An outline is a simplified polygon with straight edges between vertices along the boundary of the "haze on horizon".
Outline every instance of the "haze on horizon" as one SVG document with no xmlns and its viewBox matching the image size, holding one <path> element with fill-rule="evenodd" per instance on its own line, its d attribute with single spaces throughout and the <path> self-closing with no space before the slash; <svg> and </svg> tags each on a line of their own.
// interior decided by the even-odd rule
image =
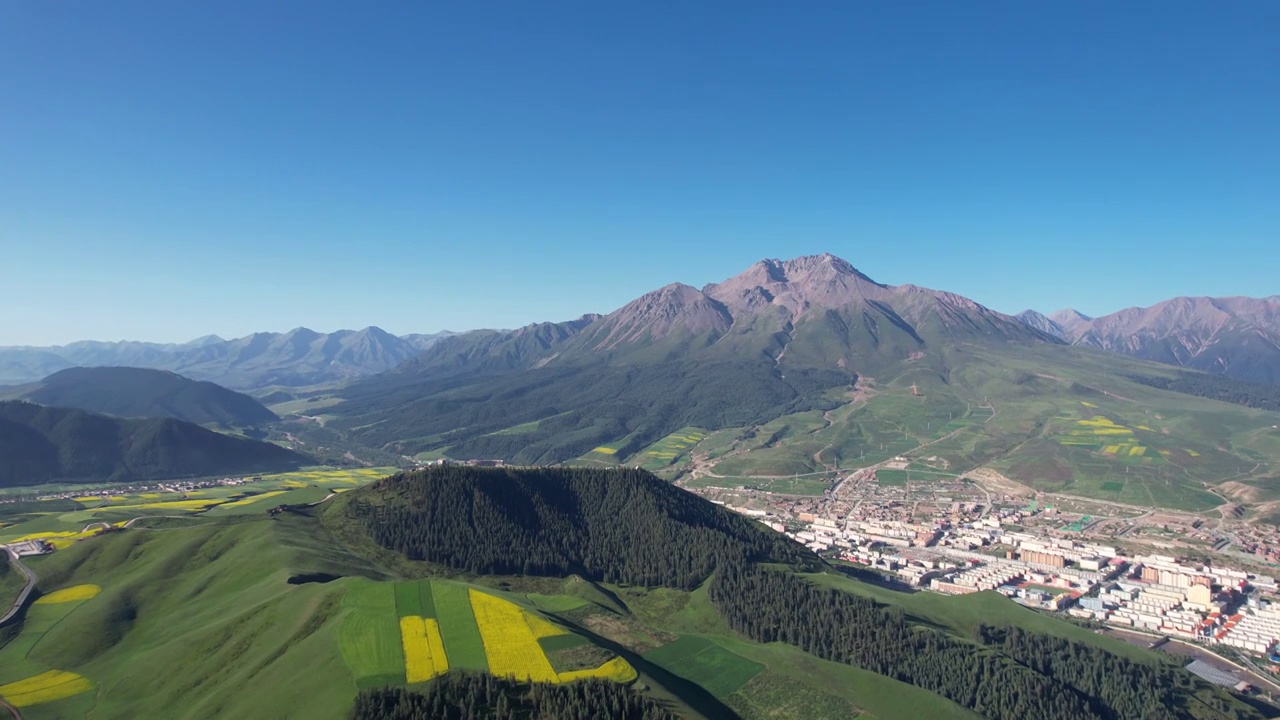
<svg viewBox="0 0 1280 720">
<path fill-rule="evenodd" d="M 698 286 L 733 276 L 760 259 L 833 252 L 879 282 L 949 289 L 1007 313 L 1072 307 L 1094 316 L 1179 295 L 1276 295 L 1275 285 L 1280 101 L 1273 76 L 1280 50 L 1270 36 L 1280 12 L 1265 4 L 1088 4 L 1057 8 L 938 3 L 875 7 L 829 2 L 801 10 L 739 3 L 680 8 L 576 5 L 376 9 L 294 2 L 214 8 L 25 4 L 0 7 L 0 47 L 10 69 L 0 89 L 0 304 L 0 345 L 49 345 L 84 339 L 184 342 L 209 333 L 227 338 L 304 326 L 321 331 L 376 325 L 396 334 L 518 325 L 612 310 L 646 291 L 676 281 Z"/>
</svg>

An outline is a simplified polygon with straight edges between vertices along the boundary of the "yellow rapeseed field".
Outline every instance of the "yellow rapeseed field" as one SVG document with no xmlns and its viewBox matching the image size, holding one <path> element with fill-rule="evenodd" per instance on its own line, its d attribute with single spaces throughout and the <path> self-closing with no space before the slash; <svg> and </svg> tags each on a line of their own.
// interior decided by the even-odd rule
<svg viewBox="0 0 1280 720">
<path fill-rule="evenodd" d="M 612 455 L 616 454 L 617 450 L 616 449 L 603 446 L 593 448 L 593 452 L 604 454 Z"/>
<path fill-rule="evenodd" d="M 440 633 L 437 620 L 415 616 L 400 617 L 400 626 L 406 671 L 406 681 L 410 683 L 423 682 L 448 671 L 447 658 Z"/>
<path fill-rule="evenodd" d="M 470 590 L 470 598 L 473 611 L 480 632 L 491 673 L 500 677 L 510 677 L 520 681 L 557 682 L 558 678 L 525 617 L 525 613 L 515 604 L 487 594 Z"/>
<path fill-rule="evenodd" d="M 79 540 L 94 536 L 99 531 L 96 527 L 88 532 L 74 531 L 53 531 L 32 533 L 5 541 L 11 543 L 32 540 L 45 540 L 58 549 L 64 549 Z"/>
<path fill-rule="evenodd" d="M 53 604 L 86 600 L 96 596 L 102 590 L 99 586 L 92 584 L 82 584 L 58 590 L 42 597 L 35 601 L 35 604 Z"/>
<path fill-rule="evenodd" d="M 89 509 L 95 511 L 109 511 L 149 509 L 167 509 L 198 510 L 215 503 L 211 500 L 176 500 L 169 502 L 154 502 L 94 508 Z"/>
<path fill-rule="evenodd" d="M 222 504 L 220 507 L 226 508 L 243 506 L 284 494 L 286 491 L 271 491 L 238 500 Z"/>
<path fill-rule="evenodd" d="M 13 705 L 20 708 L 69 697 L 92 689 L 93 685 L 88 679 L 75 673 L 55 670 L 51 670 L 13 683 L 0 686 L 0 696 Z"/>
<path fill-rule="evenodd" d="M 102 496 L 82 496 L 73 498 L 74 501 L 82 503 L 91 502 L 105 501 L 107 499 Z"/>
<path fill-rule="evenodd" d="M 615 657 L 597 668 L 559 673 L 558 682 L 569 682 L 586 678 L 599 678 L 621 683 L 627 683 L 637 678 L 637 672 L 623 657 Z"/>
<path fill-rule="evenodd" d="M 565 630 L 534 614 L 521 611 L 535 639 L 539 639 L 561 635 L 568 634 Z"/>
<path fill-rule="evenodd" d="M 470 595 L 473 612 L 479 627 L 491 673 L 498 676 L 509 676 L 519 680 L 562 683 L 593 677 L 628 683 L 638 677 L 635 670 L 624 658 L 616 657 L 596 668 L 559 673 L 555 672 L 537 640 L 569 633 L 536 614 L 527 612 L 515 604 L 487 594 L 471 590 Z"/>
</svg>

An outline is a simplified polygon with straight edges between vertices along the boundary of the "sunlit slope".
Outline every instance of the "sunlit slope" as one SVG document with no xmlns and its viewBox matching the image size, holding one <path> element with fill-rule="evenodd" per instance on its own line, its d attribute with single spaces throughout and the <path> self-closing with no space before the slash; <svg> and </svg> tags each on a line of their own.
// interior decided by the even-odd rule
<svg viewBox="0 0 1280 720">
<path fill-rule="evenodd" d="M 916 480 L 957 475 L 985 466 L 1031 488 L 1131 504 L 1204 511 L 1230 500 L 1250 503 L 1274 499 L 1273 479 L 1280 456 L 1280 414 L 1158 389 L 1132 379 L 1170 371 L 1166 368 L 1071 348 L 1045 347 L 999 348 L 963 345 L 947 353 L 947 373 L 906 364 L 891 375 L 862 379 L 858 391 L 841 393 L 837 409 L 783 415 L 770 422 L 717 430 L 687 451 L 689 459 L 664 469 L 668 477 L 682 477 L 699 468 L 694 484 L 747 485 L 819 495 L 839 470 L 850 470 L 901 456 L 910 459 Z M 652 448 L 645 448 L 617 463 L 643 462 Z"/>
</svg>

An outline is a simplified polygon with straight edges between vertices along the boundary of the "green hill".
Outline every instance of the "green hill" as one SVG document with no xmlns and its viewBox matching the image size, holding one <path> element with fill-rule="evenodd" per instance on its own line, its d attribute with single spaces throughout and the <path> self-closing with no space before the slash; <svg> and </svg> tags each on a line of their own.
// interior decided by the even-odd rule
<svg viewBox="0 0 1280 720">
<path fill-rule="evenodd" d="M 640 470 L 607 470 L 563 468 L 497 469 L 445 466 L 392 476 L 337 500 L 326 512 L 337 520 L 354 525 L 374 543 L 408 558 L 474 574 L 515 574 L 563 577 L 574 574 L 585 579 L 692 590 L 702 584 L 725 556 L 742 554 L 753 559 L 815 565 L 818 559 L 789 540 L 741 516 L 700 499 Z"/>
<path fill-rule="evenodd" d="M 222 434 L 192 424 L 172 419 L 127 420 L 74 409 L 44 407 L 20 401 L 0 402 L 0 487 L 55 482 L 89 482 L 145 480 L 291 469 L 304 464 L 306 457 L 276 445 Z"/>
<path fill-rule="evenodd" d="M 23 398 L 42 405 L 75 408 L 122 417 L 141 418 L 164 417 L 173 418 L 200 425 L 217 425 L 225 427 L 251 427 L 279 420 L 277 416 L 253 398 L 209 382 L 195 381 L 167 371 L 127 367 L 77 367 L 60 371 L 45 378 L 38 387 L 26 393 Z"/>
</svg>

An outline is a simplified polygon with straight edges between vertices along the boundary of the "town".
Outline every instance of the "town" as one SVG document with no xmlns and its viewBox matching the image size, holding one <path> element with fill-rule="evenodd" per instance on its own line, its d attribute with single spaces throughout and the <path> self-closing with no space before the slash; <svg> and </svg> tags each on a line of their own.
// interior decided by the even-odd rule
<svg viewBox="0 0 1280 720">
<path fill-rule="evenodd" d="M 1242 522 L 1213 524 L 1198 516 L 1084 500 L 1001 492 L 999 484 L 975 477 L 881 482 L 875 467 L 840 476 L 822 496 L 788 495 L 760 487 L 695 487 L 692 491 L 794 538 L 823 556 L 904 592 L 924 591 L 955 595 L 994 590 L 1027 607 L 1058 614 L 1138 644 L 1155 647 L 1174 641 L 1178 653 L 1194 659 L 1187 668 L 1210 681 L 1243 689 L 1261 683 L 1270 695 L 1280 690 L 1273 682 L 1280 673 L 1280 592 L 1275 575 L 1280 554 L 1275 538 Z"/>
</svg>

